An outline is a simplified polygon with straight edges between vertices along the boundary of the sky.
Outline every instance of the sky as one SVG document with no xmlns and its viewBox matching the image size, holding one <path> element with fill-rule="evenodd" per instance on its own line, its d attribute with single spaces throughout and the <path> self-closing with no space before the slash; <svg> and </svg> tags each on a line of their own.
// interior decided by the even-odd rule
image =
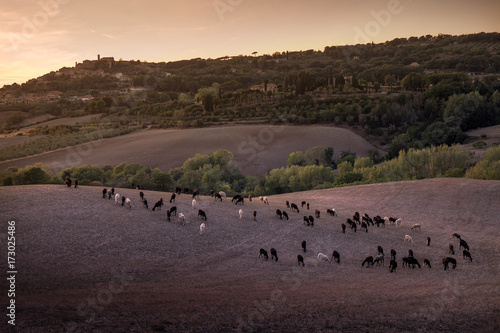
<svg viewBox="0 0 500 333">
<path fill-rule="evenodd" d="M 71 67 L 84 60 L 111 56 L 117 59 L 156 62 L 198 58 L 216 58 L 227 56 L 258 54 L 271 54 L 277 51 L 322 50 L 327 46 L 374 42 L 379 43 L 401 37 L 444 34 L 456 35 L 483 32 L 500 32 L 500 0 L 343 0 L 89 0 L 18 0 L 14 1 L 0 0 L 0 85 L 24 82 L 63 67 Z"/>
</svg>

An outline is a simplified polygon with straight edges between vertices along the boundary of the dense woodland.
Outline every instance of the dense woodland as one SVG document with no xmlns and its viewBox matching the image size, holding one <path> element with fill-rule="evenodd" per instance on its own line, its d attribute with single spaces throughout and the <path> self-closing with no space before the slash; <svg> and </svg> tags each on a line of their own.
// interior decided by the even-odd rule
<svg viewBox="0 0 500 333">
<path fill-rule="evenodd" d="M 47 114 L 62 117 L 102 114 L 101 121 L 90 126 L 73 126 L 43 127 L 30 134 L 45 135 L 46 139 L 7 149 L 0 152 L 3 159 L 16 158 L 65 146 L 68 141 L 80 143 L 99 137 L 118 135 L 147 126 L 159 128 L 208 126 L 235 123 L 333 124 L 351 127 L 387 152 L 387 156 L 371 156 L 372 163 L 394 161 L 410 151 L 423 151 L 444 145 L 448 146 L 467 141 L 466 131 L 474 128 L 500 124 L 500 33 L 480 33 L 460 36 L 447 35 L 400 38 L 378 44 L 371 43 L 346 46 L 327 46 L 322 50 L 288 51 L 262 55 L 224 57 L 217 59 L 195 59 L 162 63 L 151 63 L 138 60 L 122 61 L 96 60 L 86 67 L 85 75 L 74 76 L 79 67 L 61 69 L 25 83 L 5 86 L 0 90 L 0 96 L 10 95 L 43 94 L 54 90 L 62 92 L 60 100 L 43 103 L 0 103 L 0 111 L 16 111 L 1 128 L 4 133 L 15 132 L 24 118 Z M 267 193 L 278 193 L 304 187 L 287 185 L 272 186 L 259 180 L 250 180 L 251 186 L 233 184 L 245 178 L 232 170 L 224 181 L 235 192 L 248 191 L 256 194 L 255 185 Z M 374 177 L 350 171 L 349 180 L 367 181 Z M 314 166 L 327 168 L 322 177 L 327 178 L 339 165 L 318 165 Z M 173 185 L 187 175 L 169 171 Z M 202 184 L 182 179 L 187 185 L 203 188 Z M 107 177 L 95 180 L 107 185 L 114 177 Z M 79 96 L 91 96 L 90 101 L 83 101 Z M 308 165 L 289 165 L 290 171 L 292 167 L 304 168 Z M 455 168 L 466 170 L 466 164 Z"/>
</svg>

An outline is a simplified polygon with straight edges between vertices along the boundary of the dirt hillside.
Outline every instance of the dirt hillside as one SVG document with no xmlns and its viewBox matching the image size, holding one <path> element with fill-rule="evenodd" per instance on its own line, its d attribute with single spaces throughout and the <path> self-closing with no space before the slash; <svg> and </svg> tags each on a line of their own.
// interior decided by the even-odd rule
<svg viewBox="0 0 500 333">
<path fill-rule="evenodd" d="M 101 166 L 111 165 L 115 166 L 117 162 L 138 163 L 166 171 L 174 167 L 181 166 L 184 161 L 198 153 L 203 154 L 211 154 L 218 149 L 226 149 L 233 152 L 235 161 L 245 175 L 263 175 L 270 169 L 286 166 L 286 159 L 289 154 L 296 151 L 305 151 L 315 146 L 334 147 L 336 159 L 343 150 L 351 150 L 359 156 L 367 156 L 368 149 L 376 149 L 361 137 L 346 129 L 324 126 L 291 126 L 247 125 L 179 130 L 144 130 L 126 135 L 107 139 L 39 155 L 0 163 L 0 170 L 13 166 L 22 167 L 40 162 L 53 165 L 56 171 L 72 166 L 90 164 Z M 0 148 L 2 144 L 0 139 Z"/>
<path fill-rule="evenodd" d="M 180 225 L 176 219 L 166 222 L 169 194 L 144 190 L 150 209 L 143 207 L 136 189 L 116 189 L 118 193 L 132 199 L 132 209 L 113 204 L 114 200 L 102 199 L 101 189 L 93 187 L 68 188 L 61 186 L 0 187 L 1 235 L 4 252 L 8 220 L 16 221 L 17 314 L 16 327 L 19 332 L 140 332 L 164 331 L 171 332 L 241 331 L 248 332 L 493 332 L 499 330 L 500 298 L 500 230 L 500 182 L 459 179 L 435 179 L 419 181 L 379 184 L 270 196 L 269 206 L 257 199 L 238 207 L 228 199 L 216 203 L 211 197 L 201 196 L 193 210 L 191 194 L 177 196 L 175 205 L 186 217 L 187 225 Z M 356 211 L 374 215 L 401 217 L 404 226 L 369 227 L 368 232 L 347 230 L 343 235 L 340 225 Z M 421 265 L 426 257 L 433 267 L 403 268 L 401 259 L 411 248 Z M 366 256 L 377 256 L 377 245 L 383 246 L 386 256 L 384 266 L 360 267 Z M 334 249 L 341 254 L 340 264 L 316 261 L 319 251 L 330 256 Z M 455 232 L 468 242 L 473 262 L 464 261 Z M 259 248 L 277 250 L 279 261 L 259 258 Z M 447 255 L 458 260 L 457 268 L 444 271 L 440 260 Z M 197 209 L 203 209 L 207 215 L 205 234 L 200 235 Z M 303 215 L 313 215 L 315 209 L 322 211 L 314 226 L 303 225 Z M 398 267 L 393 274 L 388 269 L 390 249 L 396 249 Z M 161 195 L 167 204 L 161 211 L 151 211 L 151 207 Z M 288 212 L 290 220 L 281 220 L 275 216 L 276 208 Z M 300 213 L 290 211 L 285 206 L 285 200 L 298 204 Z M 326 216 L 326 208 L 335 208 L 339 216 Z M 305 258 L 305 267 L 296 266 L 299 253 Z M 405 234 L 411 235 L 414 243 L 409 245 L 402 242 Z M 421 232 L 409 230 L 414 222 L 422 225 Z M 454 244 L 455 256 L 448 253 L 448 243 Z M 301 207 L 302 200 L 310 203 L 310 210 Z M 301 243 L 307 240 L 307 253 L 302 252 Z M 430 246 L 426 245 L 426 236 L 432 237 Z M 239 218 L 238 209 L 243 210 L 243 219 Z M 257 221 L 251 216 L 255 209 Z"/>
</svg>

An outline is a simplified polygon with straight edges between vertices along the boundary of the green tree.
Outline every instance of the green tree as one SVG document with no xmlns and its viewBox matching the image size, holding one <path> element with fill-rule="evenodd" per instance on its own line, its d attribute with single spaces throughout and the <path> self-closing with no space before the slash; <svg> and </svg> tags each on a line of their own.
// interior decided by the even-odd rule
<svg viewBox="0 0 500 333">
<path fill-rule="evenodd" d="M 402 87 L 406 90 L 414 91 L 418 91 L 423 89 L 424 82 L 422 73 L 411 72 L 413 73 L 409 73 L 406 77 L 405 76 L 401 82 Z"/>
<path fill-rule="evenodd" d="M 151 182 L 153 185 L 155 190 L 164 191 L 166 191 L 173 188 L 175 183 L 171 177 L 168 173 L 163 172 L 157 168 L 156 168 L 151 171 Z"/>
<path fill-rule="evenodd" d="M 301 151 L 296 151 L 298 152 L 292 152 L 287 158 L 287 166 L 289 167 L 295 165 L 301 166 L 305 166 L 307 163 L 307 158 L 305 154 Z"/>
</svg>

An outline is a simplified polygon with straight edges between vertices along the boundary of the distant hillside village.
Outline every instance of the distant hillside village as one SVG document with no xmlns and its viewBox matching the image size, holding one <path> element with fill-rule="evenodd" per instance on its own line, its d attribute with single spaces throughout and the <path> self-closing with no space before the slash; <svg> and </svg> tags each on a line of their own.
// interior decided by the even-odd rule
<svg viewBox="0 0 500 333">
<path fill-rule="evenodd" d="M 20 84 L 7 85 L 0 89 L 0 104 L 41 103 L 56 101 L 62 98 L 66 100 L 87 102 L 98 96 L 97 91 L 113 98 L 134 96 L 136 100 L 144 100 L 144 91 L 155 91 L 161 93 L 180 94 L 185 93 L 193 97 L 202 89 L 220 85 L 220 90 L 212 96 L 219 101 L 225 97 L 239 99 L 238 94 L 248 96 L 253 92 L 263 93 L 264 98 L 280 94 L 302 95 L 316 92 L 330 94 L 338 94 L 416 91 L 423 91 L 436 83 L 425 79 L 429 75 L 459 73 L 475 81 L 481 80 L 487 75 L 489 81 L 499 79 L 490 76 L 500 74 L 500 33 L 480 33 L 456 36 L 446 35 L 399 38 L 379 44 L 372 43 L 341 46 L 327 46 L 322 50 L 290 51 L 259 55 L 256 51 L 250 55 L 228 56 L 215 59 L 196 59 L 154 63 L 137 60 L 125 60 L 97 55 L 97 59 L 75 62 L 75 67 L 66 67 Z M 418 78 L 410 77 L 405 87 L 403 79 L 411 73 L 416 73 Z"/>
</svg>

